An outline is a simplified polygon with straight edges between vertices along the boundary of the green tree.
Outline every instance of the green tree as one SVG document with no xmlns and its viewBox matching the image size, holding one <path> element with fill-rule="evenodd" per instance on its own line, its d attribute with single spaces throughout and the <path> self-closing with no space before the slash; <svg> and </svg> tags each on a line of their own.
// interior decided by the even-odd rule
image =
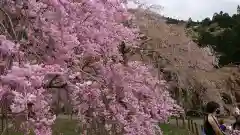
<svg viewBox="0 0 240 135">
<path fill-rule="evenodd" d="M 240 6 L 238 4 L 237 9 L 237 14 L 240 14 Z"/>
<path fill-rule="evenodd" d="M 205 18 L 202 22 L 202 26 L 208 26 L 212 23 L 211 22 L 210 18 Z"/>
<path fill-rule="evenodd" d="M 186 25 L 187 28 L 191 27 L 193 22 L 191 18 L 189 18 Z"/>
<path fill-rule="evenodd" d="M 222 11 L 218 13 L 215 13 L 212 17 L 212 19 L 208 18 L 206 18 L 199 23 L 201 24 L 198 24 L 197 30 L 194 31 L 198 33 L 197 41 L 200 47 L 210 46 L 215 52 L 215 54 L 218 54 L 219 58 L 219 65 L 222 66 L 229 64 L 240 64 L 240 7 L 238 4 L 237 9 L 238 13 L 231 16 L 227 13 L 225 13 Z"/>
</svg>

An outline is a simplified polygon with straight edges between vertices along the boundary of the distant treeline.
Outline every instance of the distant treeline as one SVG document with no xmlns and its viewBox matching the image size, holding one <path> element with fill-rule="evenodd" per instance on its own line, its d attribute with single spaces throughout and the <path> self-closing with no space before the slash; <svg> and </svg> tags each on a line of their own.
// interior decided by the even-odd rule
<svg viewBox="0 0 240 135">
<path fill-rule="evenodd" d="M 169 24 L 181 24 L 186 23 L 186 21 L 172 18 L 168 17 L 163 17 L 166 19 L 166 23 Z"/>
<path fill-rule="evenodd" d="M 219 60 L 218 63 L 220 67 L 226 65 L 232 64 L 239 65 L 240 63 L 240 6 L 237 6 L 237 13 L 232 15 L 227 14 L 222 11 L 213 15 L 212 18 L 206 18 L 203 20 L 199 22 L 195 22 L 190 19 L 188 21 L 186 25 L 187 28 L 192 30 L 192 35 L 194 35 L 195 40 L 201 47 L 205 47 L 207 46 L 212 48 L 213 52 L 217 55 Z"/>
</svg>

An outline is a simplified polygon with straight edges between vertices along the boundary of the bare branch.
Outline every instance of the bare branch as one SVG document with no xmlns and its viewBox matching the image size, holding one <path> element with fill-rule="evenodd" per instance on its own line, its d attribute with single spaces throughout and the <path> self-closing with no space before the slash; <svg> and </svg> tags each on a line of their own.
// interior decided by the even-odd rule
<svg viewBox="0 0 240 135">
<path fill-rule="evenodd" d="M 0 6 L 0 11 L 2 11 L 6 17 L 7 17 L 10 24 L 11 28 L 12 31 L 14 36 L 14 40 L 17 40 L 17 36 L 15 31 L 14 28 L 12 21 L 10 17 L 6 11 L 2 8 Z"/>
</svg>

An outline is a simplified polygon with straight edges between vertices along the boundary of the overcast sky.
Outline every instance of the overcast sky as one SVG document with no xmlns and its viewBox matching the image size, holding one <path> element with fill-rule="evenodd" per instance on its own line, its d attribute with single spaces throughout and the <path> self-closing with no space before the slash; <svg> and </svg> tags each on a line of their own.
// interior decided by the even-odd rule
<svg viewBox="0 0 240 135">
<path fill-rule="evenodd" d="M 230 14 L 236 13 L 237 9 L 237 5 L 240 5 L 240 0 L 142 0 L 140 1 L 144 1 L 149 4 L 158 4 L 163 6 L 162 13 L 162 14 L 175 18 L 187 20 L 190 16 L 193 20 L 201 20 L 207 17 L 212 17 L 212 15 L 216 12 L 220 12 L 221 10 Z"/>
</svg>

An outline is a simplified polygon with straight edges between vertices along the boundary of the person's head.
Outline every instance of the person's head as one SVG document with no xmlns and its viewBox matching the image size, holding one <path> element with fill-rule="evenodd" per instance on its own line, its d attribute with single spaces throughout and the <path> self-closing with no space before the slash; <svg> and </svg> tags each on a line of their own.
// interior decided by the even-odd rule
<svg viewBox="0 0 240 135">
<path fill-rule="evenodd" d="M 219 114 L 220 112 L 220 105 L 217 103 L 213 101 L 209 102 L 208 102 L 206 106 L 206 113 L 210 114 L 209 113 L 215 114 Z"/>
</svg>

